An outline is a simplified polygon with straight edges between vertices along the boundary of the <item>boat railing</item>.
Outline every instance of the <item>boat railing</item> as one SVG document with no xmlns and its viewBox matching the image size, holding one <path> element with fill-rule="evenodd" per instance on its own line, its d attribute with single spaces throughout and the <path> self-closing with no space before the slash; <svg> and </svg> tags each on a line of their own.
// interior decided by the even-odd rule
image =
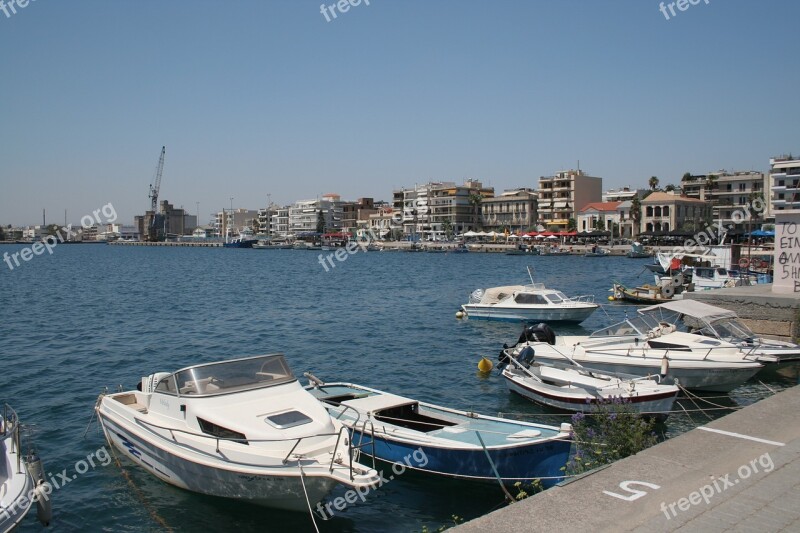
<svg viewBox="0 0 800 533">
<path fill-rule="evenodd" d="M 336 460 L 336 454 L 343 432 L 348 435 L 346 426 L 342 425 L 339 430 L 333 433 L 324 433 L 299 437 L 280 439 L 243 439 L 214 436 L 181 429 L 162 426 L 136 417 L 136 423 L 152 434 L 166 440 L 170 440 L 153 428 L 169 432 L 172 443 L 191 450 L 195 452 L 233 464 L 249 466 L 265 466 L 263 465 L 255 465 L 241 461 L 237 461 L 225 456 L 220 450 L 220 441 L 244 444 L 275 443 L 287 443 L 295 441 L 293 446 L 282 460 L 282 464 L 287 464 L 290 458 L 303 440 L 325 437 L 337 437 L 336 443 L 329 467 L 329 472 L 333 471 Z M 215 455 L 181 442 L 176 437 L 176 433 L 215 442 Z M 348 449 L 350 460 L 348 467 L 351 482 L 354 478 L 353 471 L 353 450 L 352 439 L 345 437 Z"/>
<path fill-rule="evenodd" d="M 16 453 L 17 457 L 17 473 L 23 473 L 22 466 L 22 460 L 19 419 L 15 410 L 5 402 L 3 409 L 2 428 L 2 436 L 3 440 L 10 438 L 11 446 L 11 453 Z"/>
<path fill-rule="evenodd" d="M 570 297 L 566 302 L 573 303 L 594 303 L 595 295 L 582 295 L 580 296 Z"/>
</svg>

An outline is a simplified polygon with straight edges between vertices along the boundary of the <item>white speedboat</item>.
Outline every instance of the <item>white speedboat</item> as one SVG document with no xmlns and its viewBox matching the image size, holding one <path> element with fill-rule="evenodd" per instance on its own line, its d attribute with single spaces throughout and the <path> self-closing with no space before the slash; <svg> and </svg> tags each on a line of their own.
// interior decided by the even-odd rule
<svg viewBox="0 0 800 533">
<path fill-rule="evenodd" d="M 161 480 L 184 489 L 213 496 L 239 499 L 270 507 L 291 510 L 304 510 L 318 502 L 337 484 L 357 488 L 374 486 L 380 479 L 375 471 L 353 461 L 353 449 L 346 429 L 329 415 L 325 408 L 297 382 L 281 353 L 192 366 L 172 373 L 158 373 L 142 378 L 141 389 L 101 396 L 96 409 L 107 440 L 130 459 Z"/>
<path fill-rule="evenodd" d="M 690 278 L 695 290 L 707 290 L 727 287 L 746 286 L 751 285 L 749 277 L 740 275 L 739 271 L 734 271 L 721 267 L 692 267 L 688 266 L 683 269 L 684 274 L 690 275 Z"/>
<path fill-rule="evenodd" d="M 737 345 L 756 360 L 766 363 L 800 360 L 800 345 L 759 337 L 743 323 L 735 312 L 707 304 L 697 300 L 678 300 L 639 309 L 638 314 L 650 316 L 655 320 L 675 325 L 677 329 L 691 333 L 717 339 Z"/>
<path fill-rule="evenodd" d="M 631 406 L 636 412 L 649 415 L 661 420 L 666 419 L 679 392 L 679 388 L 674 385 L 661 384 L 659 375 L 643 377 L 612 375 L 578 365 L 558 366 L 536 362 L 534 349 L 528 345 L 514 357 L 507 355 L 502 359 L 503 369 L 502 374 L 510 391 L 534 402 L 561 410 L 576 412 L 595 412 L 600 405 L 621 399 Z"/>
<path fill-rule="evenodd" d="M 568 297 L 560 291 L 546 288 L 543 283 L 534 283 L 531 276 L 532 284 L 495 287 L 488 289 L 476 289 L 470 296 L 469 303 L 462 305 L 462 309 L 469 318 L 504 321 L 546 322 L 566 322 L 579 323 L 587 319 L 599 306 L 593 302 L 593 296 Z"/>
<path fill-rule="evenodd" d="M 45 483 L 41 462 L 35 454 L 31 453 L 26 456 L 22 450 L 19 418 L 14 410 L 7 404 L 2 407 L 0 422 L 0 533 L 6 533 L 16 528 L 35 504 L 40 522 L 47 527 L 52 516 L 49 498 L 52 488 Z"/>
<path fill-rule="evenodd" d="M 660 374 L 688 389 L 727 392 L 738 386 L 757 373 L 763 366 L 752 353 L 743 351 L 737 346 L 728 342 L 678 331 L 675 326 L 666 322 L 660 323 L 650 316 L 640 315 L 597 331 L 588 336 L 557 336 L 545 323 L 527 328 L 512 351 L 515 355 L 526 346 L 532 346 L 539 360 L 561 362 L 566 356 L 582 365 L 605 372 L 646 376 Z"/>
</svg>

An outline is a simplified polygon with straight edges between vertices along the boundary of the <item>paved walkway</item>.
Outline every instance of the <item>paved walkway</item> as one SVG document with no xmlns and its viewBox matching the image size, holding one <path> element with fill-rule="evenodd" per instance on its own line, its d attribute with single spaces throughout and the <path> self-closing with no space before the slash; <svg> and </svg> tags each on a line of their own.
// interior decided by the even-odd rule
<svg viewBox="0 0 800 533">
<path fill-rule="evenodd" d="M 800 533 L 800 385 L 618 462 L 606 468 L 459 526 L 457 532 L 607 531 L 760 532 L 792 531 Z"/>
</svg>

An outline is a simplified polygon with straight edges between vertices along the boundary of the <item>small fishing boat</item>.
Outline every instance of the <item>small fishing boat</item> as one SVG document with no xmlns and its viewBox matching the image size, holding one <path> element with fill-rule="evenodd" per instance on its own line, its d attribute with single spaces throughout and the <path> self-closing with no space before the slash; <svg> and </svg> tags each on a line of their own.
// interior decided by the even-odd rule
<svg viewBox="0 0 800 533">
<path fill-rule="evenodd" d="M 647 284 L 636 287 L 627 287 L 621 283 L 615 282 L 611 290 L 613 300 L 624 301 L 640 304 L 656 304 L 671 300 L 675 294 L 675 289 L 671 283 L 667 283 L 656 285 Z"/>
<path fill-rule="evenodd" d="M 606 257 L 610 256 L 610 252 L 608 250 L 594 246 L 590 250 L 584 254 L 584 257 L 596 258 L 597 257 Z"/>
<path fill-rule="evenodd" d="M 752 354 L 755 360 L 766 363 L 800 360 L 800 345 L 792 343 L 759 337 L 746 325 L 741 321 L 735 312 L 707 304 L 697 300 L 676 300 L 637 310 L 638 314 L 650 317 L 655 321 L 673 324 L 678 330 L 717 339 L 737 345 L 744 351 Z"/>
<path fill-rule="evenodd" d="M 633 242 L 631 245 L 631 249 L 626 255 L 626 257 L 631 258 L 649 258 L 653 255 L 645 251 L 644 247 L 641 243 L 637 242 Z"/>
<path fill-rule="evenodd" d="M 354 461 L 352 444 L 342 423 L 332 419 L 324 407 L 300 385 L 280 353 L 191 366 L 172 373 L 160 372 L 142 378 L 139 389 L 100 396 L 95 409 L 107 441 L 135 463 L 161 480 L 184 489 L 212 496 L 238 499 L 269 507 L 290 510 L 306 510 L 318 502 L 339 484 L 358 489 L 374 486 L 379 480 L 377 472 Z"/>
<path fill-rule="evenodd" d="M 498 481 L 512 483 L 523 480 L 539 479 L 546 488 L 563 479 L 562 470 L 569 456 L 571 425 L 566 423 L 558 427 L 498 418 L 438 406 L 351 383 L 325 383 L 307 372 L 310 382 L 307 390 L 328 407 L 330 413 L 350 429 L 355 446 L 363 453 L 386 463 L 405 463 L 410 469 L 434 475 L 480 481 Z M 423 451 L 424 463 L 410 464 L 407 459 L 417 450 Z"/>
<path fill-rule="evenodd" d="M 546 364 L 535 361 L 535 353 L 533 347 L 527 346 L 513 357 L 506 348 L 501 354 L 502 374 L 510 391 L 536 403 L 571 412 L 595 412 L 600 405 L 618 398 L 624 400 L 636 411 L 642 414 L 649 414 L 660 420 L 666 419 L 679 392 L 679 388 L 674 385 L 661 384 L 659 375 L 641 377 L 613 375 L 579 365 L 573 361 L 567 366 L 552 362 Z"/>
<path fill-rule="evenodd" d="M 45 480 L 43 466 L 38 456 L 32 450 L 27 454 L 23 453 L 20 421 L 16 413 L 7 403 L 3 405 L 0 421 L 0 533 L 6 533 L 15 529 L 22 521 L 36 503 L 38 519 L 46 527 L 52 519 L 52 512 L 49 495 L 53 490 Z"/>
<path fill-rule="evenodd" d="M 504 286 L 485 289 L 477 289 L 470 295 L 469 303 L 462 305 L 463 312 L 470 318 L 502 321 L 551 322 L 566 322 L 579 323 L 587 319 L 600 305 L 594 303 L 594 297 L 590 295 L 570 298 L 560 291 L 546 288 L 543 283 L 534 283 L 532 272 L 529 266 L 528 271 L 531 281 L 529 285 Z"/>
</svg>

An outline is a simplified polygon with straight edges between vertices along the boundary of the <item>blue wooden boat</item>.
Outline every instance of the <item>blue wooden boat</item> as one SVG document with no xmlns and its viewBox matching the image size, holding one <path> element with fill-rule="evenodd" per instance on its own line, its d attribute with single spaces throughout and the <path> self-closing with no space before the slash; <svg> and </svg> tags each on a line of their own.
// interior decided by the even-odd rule
<svg viewBox="0 0 800 533">
<path fill-rule="evenodd" d="M 386 463 L 402 463 L 407 468 L 428 474 L 479 481 L 491 481 L 512 484 L 518 481 L 538 479 L 548 488 L 563 479 L 562 467 L 566 464 L 570 450 L 571 424 L 563 424 L 559 427 L 509 420 L 441 407 L 350 383 L 323 383 L 312 375 L 306 374 L 312 382 L 306 389 L 328 406 L 329 413 L 349 428 L 354 446 L 362 453 Z M 409 461 L 413 458 L 424 457 L 424 461 Z"/>
</svg>

